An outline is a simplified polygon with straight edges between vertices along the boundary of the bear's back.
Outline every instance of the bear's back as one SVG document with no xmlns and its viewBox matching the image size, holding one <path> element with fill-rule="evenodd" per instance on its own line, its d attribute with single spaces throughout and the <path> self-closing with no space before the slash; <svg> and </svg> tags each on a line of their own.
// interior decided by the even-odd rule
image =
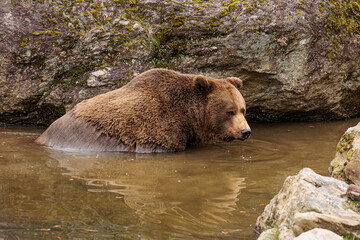
<svg viewBox="0 0 360 240">
<path fill-rule="evenodd" d="M 192 91 L 186 88 L 191 84 L 191 79 L 190 75 L 183 75 L 170 70 L 158 69 L 154 69 L 139 75 L 122 88 L 105 93 L 89 99 L 85 100 L 78 104 L 70 111 L 51 125 L 37 141 L 38 143 L 59 148 L 71 148 L 83 150 L 106 151 L 134 151 L 135 148 L 147 148 L 162 150 L 159 146 L 164 143 L 170 145 L 180 140 L 174 140 L 169 132 L 179 132 L 183 131 L 183 126 L 178 126 L 184 122 L 184 111 L 187 107 L 183 102 L 188 100 Z M 61 133 L 55 129 L 62 129 Z"/>
</svg>

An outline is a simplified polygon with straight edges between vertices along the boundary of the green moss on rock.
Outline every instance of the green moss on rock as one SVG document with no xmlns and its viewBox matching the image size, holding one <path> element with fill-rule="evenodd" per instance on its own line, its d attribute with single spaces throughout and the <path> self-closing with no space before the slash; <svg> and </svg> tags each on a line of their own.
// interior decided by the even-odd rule
<svg viewBox="0 0 360 240">
<path fill-rule="evenodd" d="M 346 152 L 352 148 L 353 147 L 352 144 L 353 140 L 354 140 L 352 136 L 345 134 L 347 135 L 342 136 L 342 137 L 339 142 L 337 146 L 337 151 L 340 153 Z"/>
<path fill-rule="evenodd" d="M 54 29 L 40 31 L 36 31 L 32 33 L 35 36 L 47 35 L 51 36 L 55 35 L 60 34 L 60 32 L 58 28 L 54 28 Z"/>
<path fill-rule="evenodd" d="M 326 29 L 329 37 L 334 39 L 336 41 L 329 49 L 327 53 L 329 57 L 333 59 L 341 57 L 338 51 L 341 45 L 336 43 L 337 42 L 343 42 L 346 37 L 351 37 L 355 35 L 360 33 L 360 3 L 356 0 L 326 0 L 329 10 L 329 14 L 325 22 Z M 318 9 L 321 13 L 324 11 L 323 6 Z"/>
<path fill-rule="evenodd" d="M 31 33 L 36 36 L 44 35 L 46 32 L 47 31 L 38 31 Z"/>
<path fill-rule="evenodd" d="M 226 10 L 222 10 L 221 12 L 220 10 L 219 17 L 221 18 L 229 15 L 229 12 Z"/>
<path fill-rule="evenodd" d="M 22 39 L 22 43 L 20 43 L 20 47 L 24 47 L 27 46 L 29 39 L 27 37 L 23 37 Z"/>
<path fill-rule="evenodd" d="M 126 29 L 131 32 L 134 31 L 134 28 L 130 26 L 125 26 L 125 30 Z"/>
</svg>

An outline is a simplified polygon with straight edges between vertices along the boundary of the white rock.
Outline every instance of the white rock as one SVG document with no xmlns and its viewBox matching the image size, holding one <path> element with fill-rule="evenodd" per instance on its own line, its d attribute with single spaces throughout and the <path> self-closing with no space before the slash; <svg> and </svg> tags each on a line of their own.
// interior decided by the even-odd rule
<svg viewBox="0 0 360 240">
<path fill-rule="evenodd" d="M 108 76 L 109 74 L 108 68 L 104 68 L 91 73 L 87 81 L 87 85 L 91 87 L 104 86 L 109 84 L 113 84 L 112 79 Z"/>
<path fill-rule="evenodd" d="M 295 240 L 342 240 L 344 239 L 340 236 L 331 231 L 324 229 L 316 228 L 309 231 L 303 233 L 294 239 Z"/>
<path fill-rule="evenodd" d="M 279 230 L 279 240 L 290 240 L 294 239 L 296 234 L 300 234 L 313 228 L 320 227 L 337 232 L 336 227 L 342 226 L 343 233 L 360 232 L 359 226 L 360 220 L 360 215 L 346 206 L 343 194 L 345 194 L 348 186 L 345 182 L 329 177 L 325 177 L 317 174 L 308 168 L 303 168 L 298 175 L 289 177 L 285 181 L 283 186 L 280 191 L 265 208 L 264 213 L 257 219 L 257 229 L 268 229 L 277 226 Z M 320 220 L 322 222 L 315 222 Z M 333 224 L 335 222 L 338 224 Z"/>
</svg>

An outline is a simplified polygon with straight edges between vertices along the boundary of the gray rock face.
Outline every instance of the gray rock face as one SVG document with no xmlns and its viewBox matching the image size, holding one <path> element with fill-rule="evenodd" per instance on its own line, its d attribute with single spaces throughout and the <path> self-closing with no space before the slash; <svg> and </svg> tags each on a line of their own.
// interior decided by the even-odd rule
<svg viewBox="0 0 360 240">
<path fill-rule="evenodd" d="M 155 0 L 137 1 L 101 1 L 91 0 L 83 1 L 3 0 L 0 4 L 0 92 L 0 121 L 11 123 L 49 124 L 81 100 L 122 86 L 139 73 L 155 67 L 164 67 L 187 73 L 200 73 L 214 77 L 238 76 L 244 79 L 243 94 L 247 102 L 249 118 L 263 121 L 340 119 L 360 115 L 360 43 L 359 35 L 346 34 L 328 24 L 331 19 L 331 5 L 324 4 L 320 1 L 251 1 L 247 2 L 218 0 L 212 1 L 159 1 Z"/>
<path fill-rule="evenodd" d="M 323 228 L 343 235 L 360 234 L 360 215 L 349 208 L 345 203 L 345 198 L 341 196 L 346 193 L 348 185 L 344 182 L 333 178 L 320 176 L 310 169 L 306 168 L 300 171 L 298 175 L 287 178 L 281 190 L 271 201 L 257 221 L 257 228 L 264 230 L 276 227 L 278 228 L 280 240 L 290 240 L 303 233 L 315 228 Z"/>
<path fill-rule="evenodd" d="M 330 168 L 329 169 L 331 176 L 344 181 L 355 184 L 360 185 L 360 122 L 357 125 L 348 129 L 341 138 L 337 146 L 335 157 L 330 164 Z"/>
<path fill-rule="evenodd" d="M 126 69 L 126 66 L 118 66 L 114 67 L 109 67 L 103 68 L 93 72 L 91 72 L 87 80 L 87 86 L 90 87 L 108 86 L 112 86 L 119 82 L 121 82 L 121 76 L 127 73 L 122 72 Z"/>
</svg>

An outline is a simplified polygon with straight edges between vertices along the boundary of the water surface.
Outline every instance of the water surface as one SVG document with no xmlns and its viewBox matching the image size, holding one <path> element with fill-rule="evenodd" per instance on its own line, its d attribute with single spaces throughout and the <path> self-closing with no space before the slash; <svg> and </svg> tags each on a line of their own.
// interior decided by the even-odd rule
<svg viewBox="0 0 360 240">
<path fill-rule="evenodd" d="M 151 154 L 66 152 L 36 145 L 33 141 L 42 133 L 43 128 L 0 125 L 0 239 L 175 239 L 255 239 L 254 226 L 257 218 L 271 199 L 280 189 L 287 176 L 297 174 L 303 167 L 309 167 L 318 173 L 328 175 L 328 166 L 335 153 L 336 145 L 341 136 L 347 128 L 356 125 L 360 119 L 354 119 L 345 121 L 320 123 L 295 123 L 251 124 L 253 133 L 246 142 L 235 141 L 231 143 L 213 142 L 189 149 L 185 152 L 166 154 Z"/>
</svg>

